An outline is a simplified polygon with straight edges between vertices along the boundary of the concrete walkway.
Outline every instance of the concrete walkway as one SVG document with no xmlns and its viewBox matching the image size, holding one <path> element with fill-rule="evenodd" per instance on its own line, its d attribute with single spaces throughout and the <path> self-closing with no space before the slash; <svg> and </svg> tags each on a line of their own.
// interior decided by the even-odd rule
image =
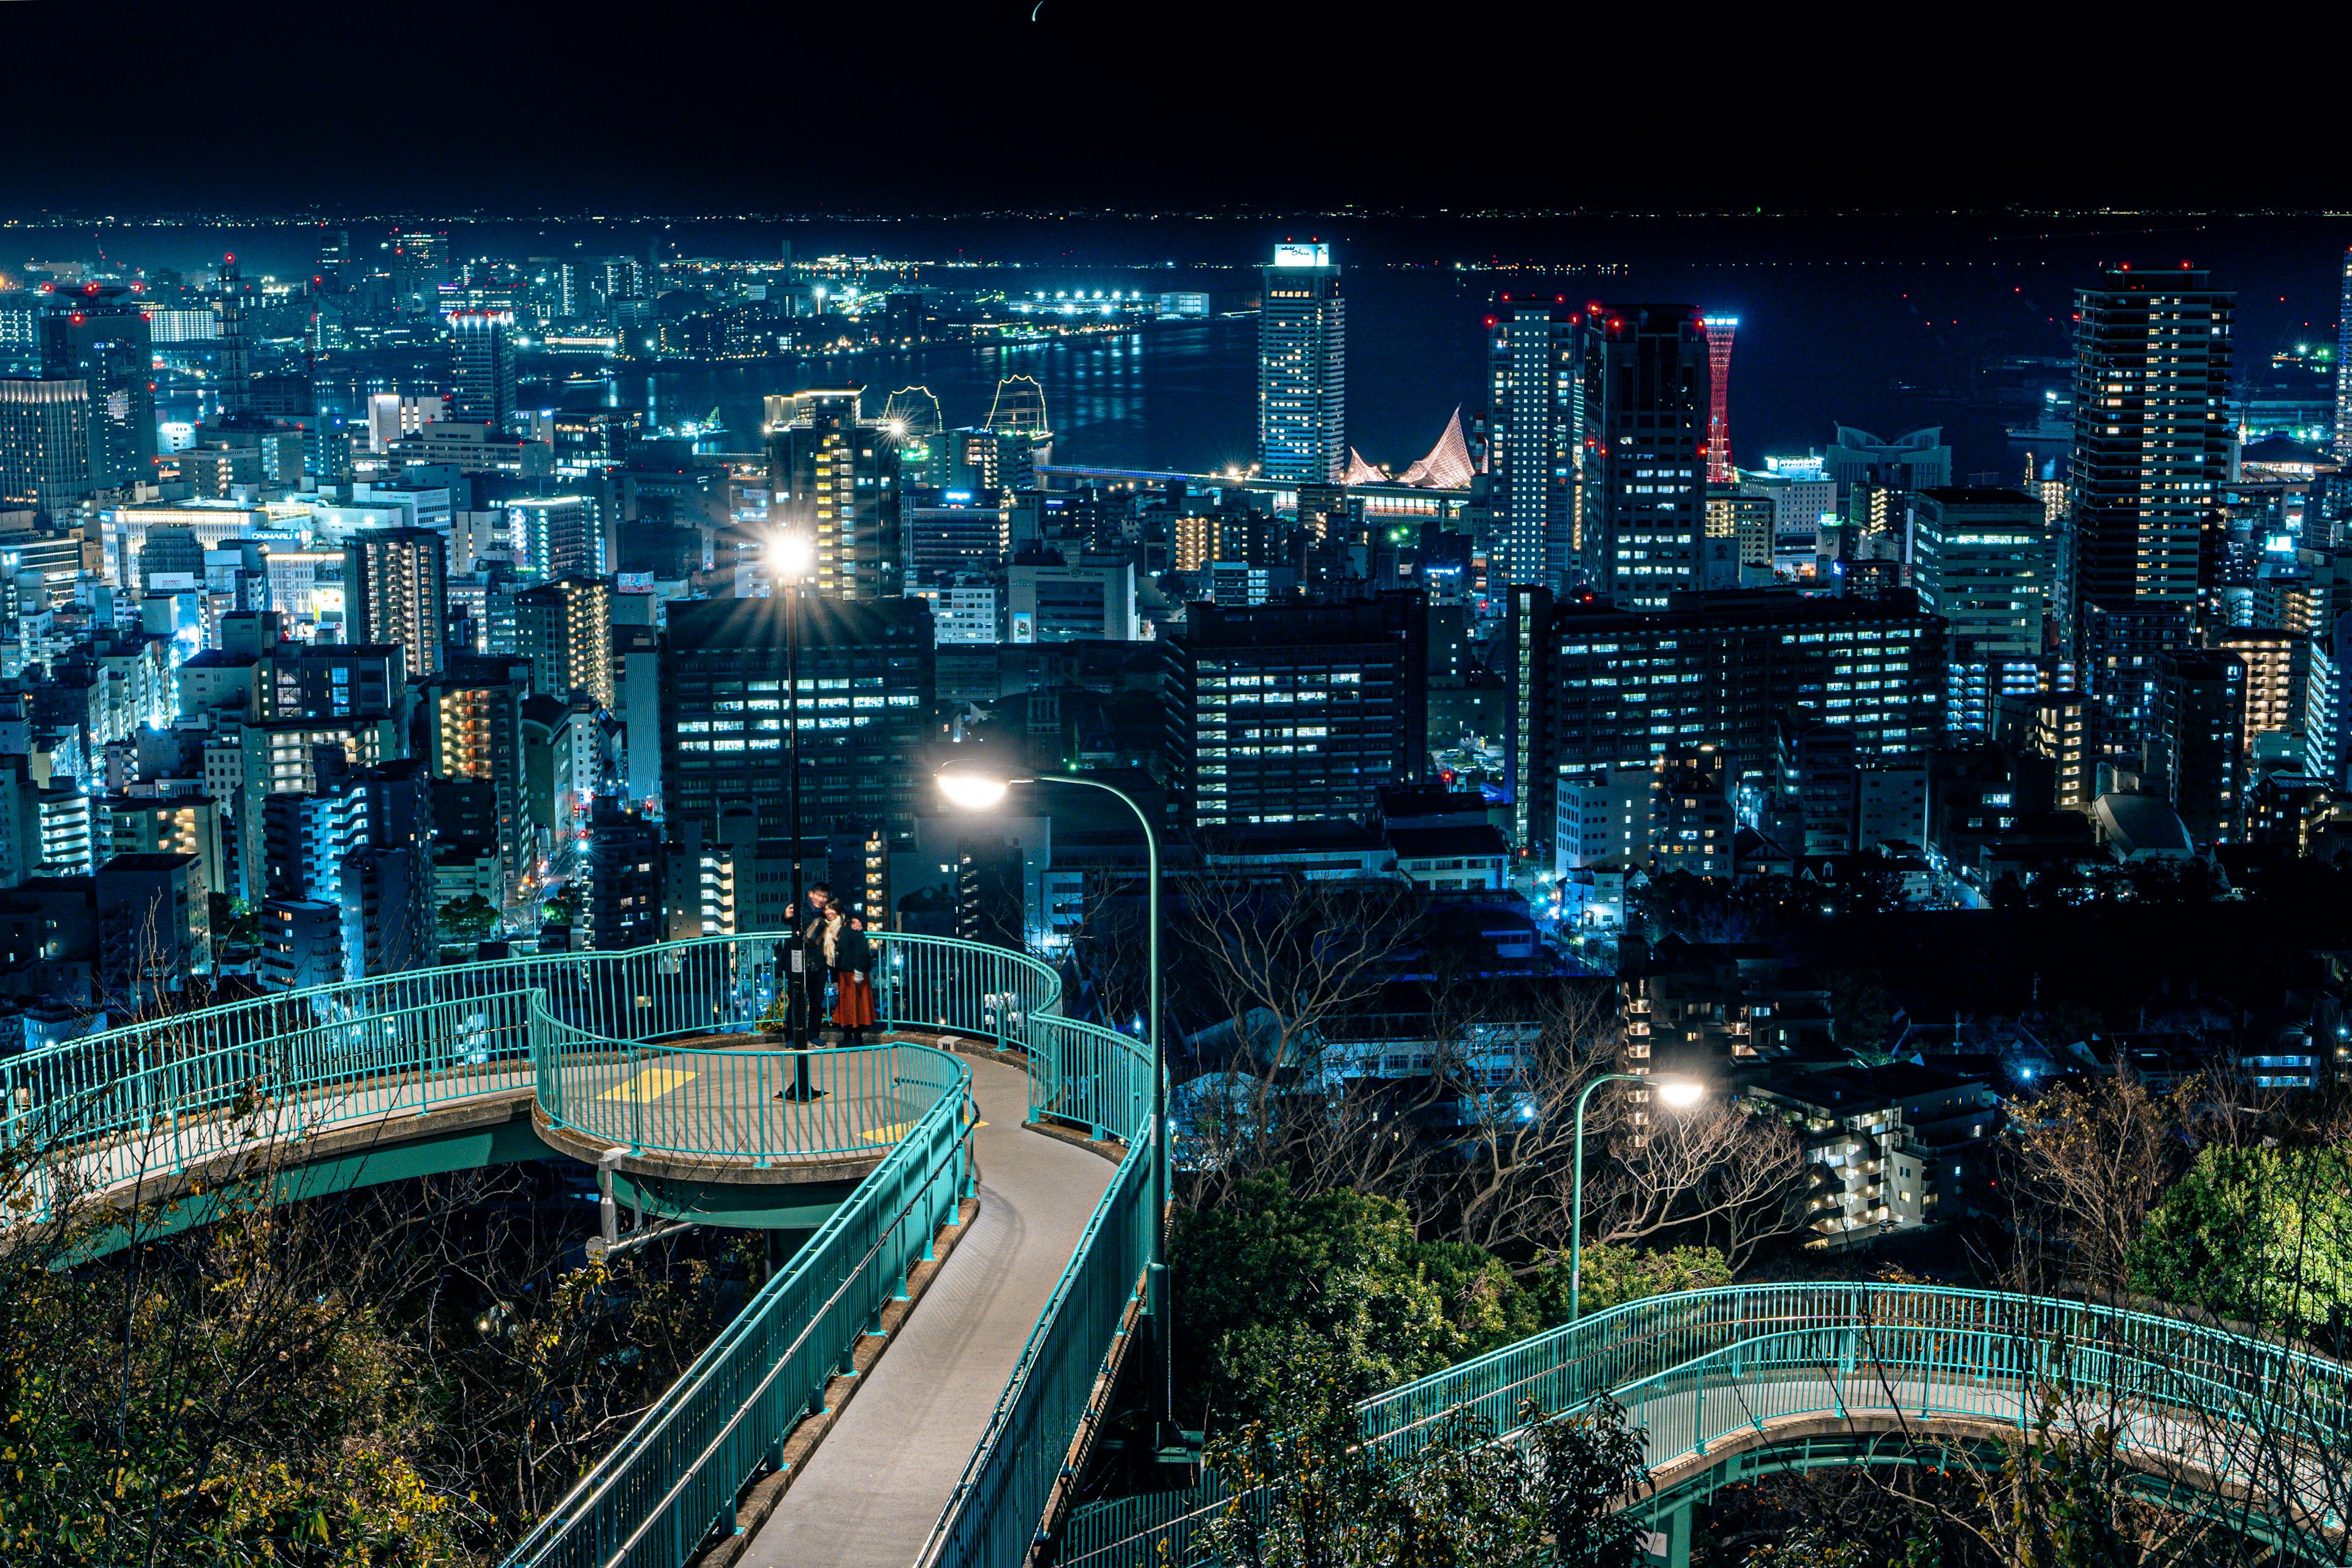
<svg viewBox="0 0 2352 1568">
<path fill-rule="evenodd" d="M 740 1556 L 740 1568 L 909 1568 L 960 1478 L 1027 1340 L 1115 1169 L 1100 1156 L 1021 1128 L 1027 1106 L 1026 1076 L 1017 1068 L 973 1059 L 974 1089 L 984 1126 L 976 1132 L 981 1178 L 981 1212 L 862 1388 Z"/>
</svg>

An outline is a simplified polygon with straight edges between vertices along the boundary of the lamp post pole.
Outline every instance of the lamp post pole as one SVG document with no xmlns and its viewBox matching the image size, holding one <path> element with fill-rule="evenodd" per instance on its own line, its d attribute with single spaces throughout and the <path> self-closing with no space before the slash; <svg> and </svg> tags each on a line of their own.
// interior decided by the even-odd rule
<svg viewBox="0 0 2352 1568">
<path fill-rule="evenodd" d="M 997 806 L 1013 784 L 1064 784 L 1103 790 L 1125 805 L 1141 826 L 1147 853 L 1147 1035 L 1150 1066 L 1150 1205 L 1146 1272 L 1147 1308 L 1160 1368 L 1153 1395 L 1155 1425 L 1154 1453 L 1159 1458 L 1192 1461 L 1192 1445 L 1175 1425 L 1172 1394 L 1172 1294 L 1167 1263 L 1167 1215 L 1171 1182 L 1167 1097 L 1168 1079 L 1161 1030 L 1160 928 L 1161 924 L 1160 855 L 1157 833 L 1150 816 L 1130 795 L 1101 780 L 1083 775 L 1043 774 L 1010 778 L 951 766 L 937 775 L 944 796 L 957 806 L 979 812 Z"/>
<path fill-rule="evenodd" d="M 1141 827 L 1147 852 L 1147 1037 L 1151 1066 L 1152 1205 L 1148 1267 L 1149 1301 L 1160 1373 L 1155 1402 L 1161 1446 L 1176 1443 L 1172 1398 L 1172 1302 L 1166 1256 L 1167 1211 L 1171 1192 L 1171 1162 L 1166 1096 L 1167 1074 L 1161 1038 L 1161 984 L 1160 965 L 1161 903 L 1160 848 L 1155 826 L 1139 803 L 1126 792 L 1098 779 L 1077 775 L 1039 774 L 1037 783 L 1074 784 L 1099 789 L 1115 796 L 1131 811 Z"/>
<path fill-rule="evenodd" d="M 811 1100 L 818 1094 L 810 1082 L 807 1002 L 810 978 L 805 974 L 806 952 L 801 932 L 807 915 L 804 900 L 803 853 L 803 829 L 801 750 L 799 659 L 801 584 L 795 573 L 787 582 L 786 590 L 788 817 L 791 838 L 791 928 L 788 934 L 786 971 L 788 1039 L 794 1055 L 793 1082 L 784 1093 L 794 1101 Z"/>
<path fill-rule="evenodd" d="M 1570 1322 L 1578 1321 L 1580 1315 L 1581 1215 L 1582 1212 L 1584 1118 L 1588 1101 L 1595 1090 L 1607 1083 L 1635 1080 L 1643 1075 L 1619 1072 L 1598 1075 L 1580 1092 L 1574 1107 L 1574 1142 L 1572 1185 Z"/>
</svg>

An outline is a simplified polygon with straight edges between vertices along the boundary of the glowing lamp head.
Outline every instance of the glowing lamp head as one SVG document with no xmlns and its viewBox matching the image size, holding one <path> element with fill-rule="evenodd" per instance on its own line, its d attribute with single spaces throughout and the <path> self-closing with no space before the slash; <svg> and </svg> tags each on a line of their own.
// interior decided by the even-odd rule
<svg viewBox="0 0 2352 1568">
<path fill-rule="evenodd" d="M 788 579 L 800 582 L 813 574 L 815 563 L 814 542 L 803 533 L 788 531 L 781 536 L 778 547 L 779 564 Z"/>
<path fill-rule="evenodd" d="M 985 810 L 1001 803 L 1008 793 L 1008 781 L 962 769 L 953 769 L 940 772 L 936 777 L 942 795 L 952 805 L 966 810 Z"/>
<path fill-rule="evenodd" d="M 1669 1109 L 1685 1110 L 1696 1105 L 1705 1096 L 1705 1086 L 1696 1079 L 1683 1078 L 1661 1078 L 1654 1080 L 1654 1090 L 1661 1103 Z"/>
</svg>

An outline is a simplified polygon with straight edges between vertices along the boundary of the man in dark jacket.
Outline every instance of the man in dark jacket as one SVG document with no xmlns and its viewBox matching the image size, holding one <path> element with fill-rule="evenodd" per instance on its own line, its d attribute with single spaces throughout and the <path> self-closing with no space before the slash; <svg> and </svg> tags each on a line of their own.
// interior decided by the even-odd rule
<svg viewBox="0 0 2352 1568">
<path fill-rule="evenodd" d="M 830 975 L 824 948 L 825 927 L 831 913 L 832 891 L 827 883 L 816 882 L 808 889 L 809 913 L 803 920 L 795 913 L 797 938 L 801 954 L 801 972 L 798 977 L 804 1037 L 812 1045 L 822 1045 L 822 1028 L 826 1017 L 826 994 Z"/>
</svg>

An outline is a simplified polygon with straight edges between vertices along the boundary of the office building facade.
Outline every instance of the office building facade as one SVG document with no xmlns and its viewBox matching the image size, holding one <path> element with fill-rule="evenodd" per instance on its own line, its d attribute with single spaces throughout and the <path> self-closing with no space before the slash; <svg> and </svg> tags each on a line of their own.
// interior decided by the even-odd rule
<svg viewBox="0 0 2352 1568">
<path fill-rule="evenodd" d="M 1582 455 L 1582 312 L 1559 301 L 1514 300 L 1507 294 L 1496 303 L 1490 336 L 1488 485 L 1494 541 L 1489 560 L 1490 584 L 1533 584 L 1555 590 L 1565 588 L 1575 561 L 1577 509 Z"/>
<path fill-rule="evenodd" d="M 1589 317 L 1585 348 L 1586 472 L 1580 528 L 1585 583 L 1623 608 L 1661 610 L 1676 591 L 1702 587 L 1706 521 L 1706 425 L 1708 409 L 1708 352 L 1702 319 L 1693 308 L 1674 303 L 1595 306 Z"/>
<path fill-rule="evenodd" d="M 30 509 L 57 518 L 91 493 L 89 403 L 88 384 L 79 380 L 0 378 L 0 510 Z"/>
<path fill-rule="evenodd" d="M 1345 419 L 1345 303 L 1341 295 L 1339 268 L 1331 264 L 1328 244 L 1277 244 L 1272 264 L 1263 269 L 1264 290 L 1259 317 L 1258 367 L 1259 463 L 1262 477 L 1282 483 L 1311 484 L 1341 482 L 1348 468 Z"/>
<path fill-rule="evenodd" d="M 89 479 L 94 489 L 120 489 L 153 479 L 158 437 L 150 324 L 141 300 L 125 288 L 91 285 L 53 305 L 42 322 L 42 375 L 49 381 L 80 381 L 87 389 Z"/>
<path fill-rule="evenodd" d="M 2105 744 L 2126 743 L 2147 733 L 2161 682 L 2163 658 L 2191 642 L 2204 591 L 2213 587 L 2222 521 L 2220 490 L 2229 475 L 2231 428 L 2229 413 L 2234 294 L 2211 288 L 2208 273 L 2193 268 L 2136 271 L 2117 266 L 2076 296 L 2073 494 L 2073 628 Z"/>
<path fill-rule="evenodd" d="M 929 805 L 931 784 L 917 764 L 934 730 L 935 666 L 929 612 L 921 600 L 900 598 L 869 604 L 811 597 L 799 603 L 799 717 L 803 827 L 813 834 L 846 816 L 880 820 L 896 841 L 911 838 L 916 810 Z M 663 788 L 667 820 L 714 823 L 724 807 L 748 807 L 761 838 L 788 836 L 790 813 L 786 733 L 793 705 L 784 684 L 788 658 L 787 598 L 684 601 L 671 605 L 660 700 Z"/>
<path fill-rule="evenodd" d="M 1944 617 L 1948 629 L 1946 721 L 1952 729 L 1990 732 L 1993 702 L 2003 694 L 2029 694 L 2041 689 L 2044 616 L 2051 596 L 2050 533 L 2041 500 L 2016 489 L 1941 488 L 1920 491 L 1910 500 L 1911 580 L 1923 609 Z"/>
<path fill-rule="evenodd" d="M 1532 847 L 1549 850 L 1559 775 L 1654 762 L 1680 749 L 1717 747 L 1733 787 L 1768 779 L 1777 768 L 1781 720 L 1797 712 L 1851 731 L 1858 760 L 1895 756 L 1933 745 L 1940 734 L 1945 650 L 1943 623 L 1921 609 L 1910 590 L 1874 599 L 1814 596 L 1777 590 L 1695 593 L 1677 595 L 1665 610 L 1645 611 L 1555 599 L 1537 589 L 1513 594 L 1511 695 L 1507 739 L 1515 789 L 1525 795 L 1523 832 Z"/>
<path fill-rule="evenodd" d="M 1188 797 L 1193 819 L 1200 827 L 1365 816 L 1376 809 L 1381 787 L 1418 783 L 1427 771 L 1428 605 L 1418 595 L 1391 594 L 1371 602 L 1235 610 L 1202 603 L 1192 605 L 1179 647 L 1180 679 L 1191 721 Z"/>
<path fill-rule="evenodd" d="M 768 448 L 771 489 L 770 521 L 800 536 L 810 548 L 813 587 L 824 598 L 863 602 L 896 600 L 902 593 L 901 504 L 899 466 L 896 444 L 879 420 L 862 418 L 858 389 L 818 389 L 772 401 L 772 408 Z"/>
</svg>

